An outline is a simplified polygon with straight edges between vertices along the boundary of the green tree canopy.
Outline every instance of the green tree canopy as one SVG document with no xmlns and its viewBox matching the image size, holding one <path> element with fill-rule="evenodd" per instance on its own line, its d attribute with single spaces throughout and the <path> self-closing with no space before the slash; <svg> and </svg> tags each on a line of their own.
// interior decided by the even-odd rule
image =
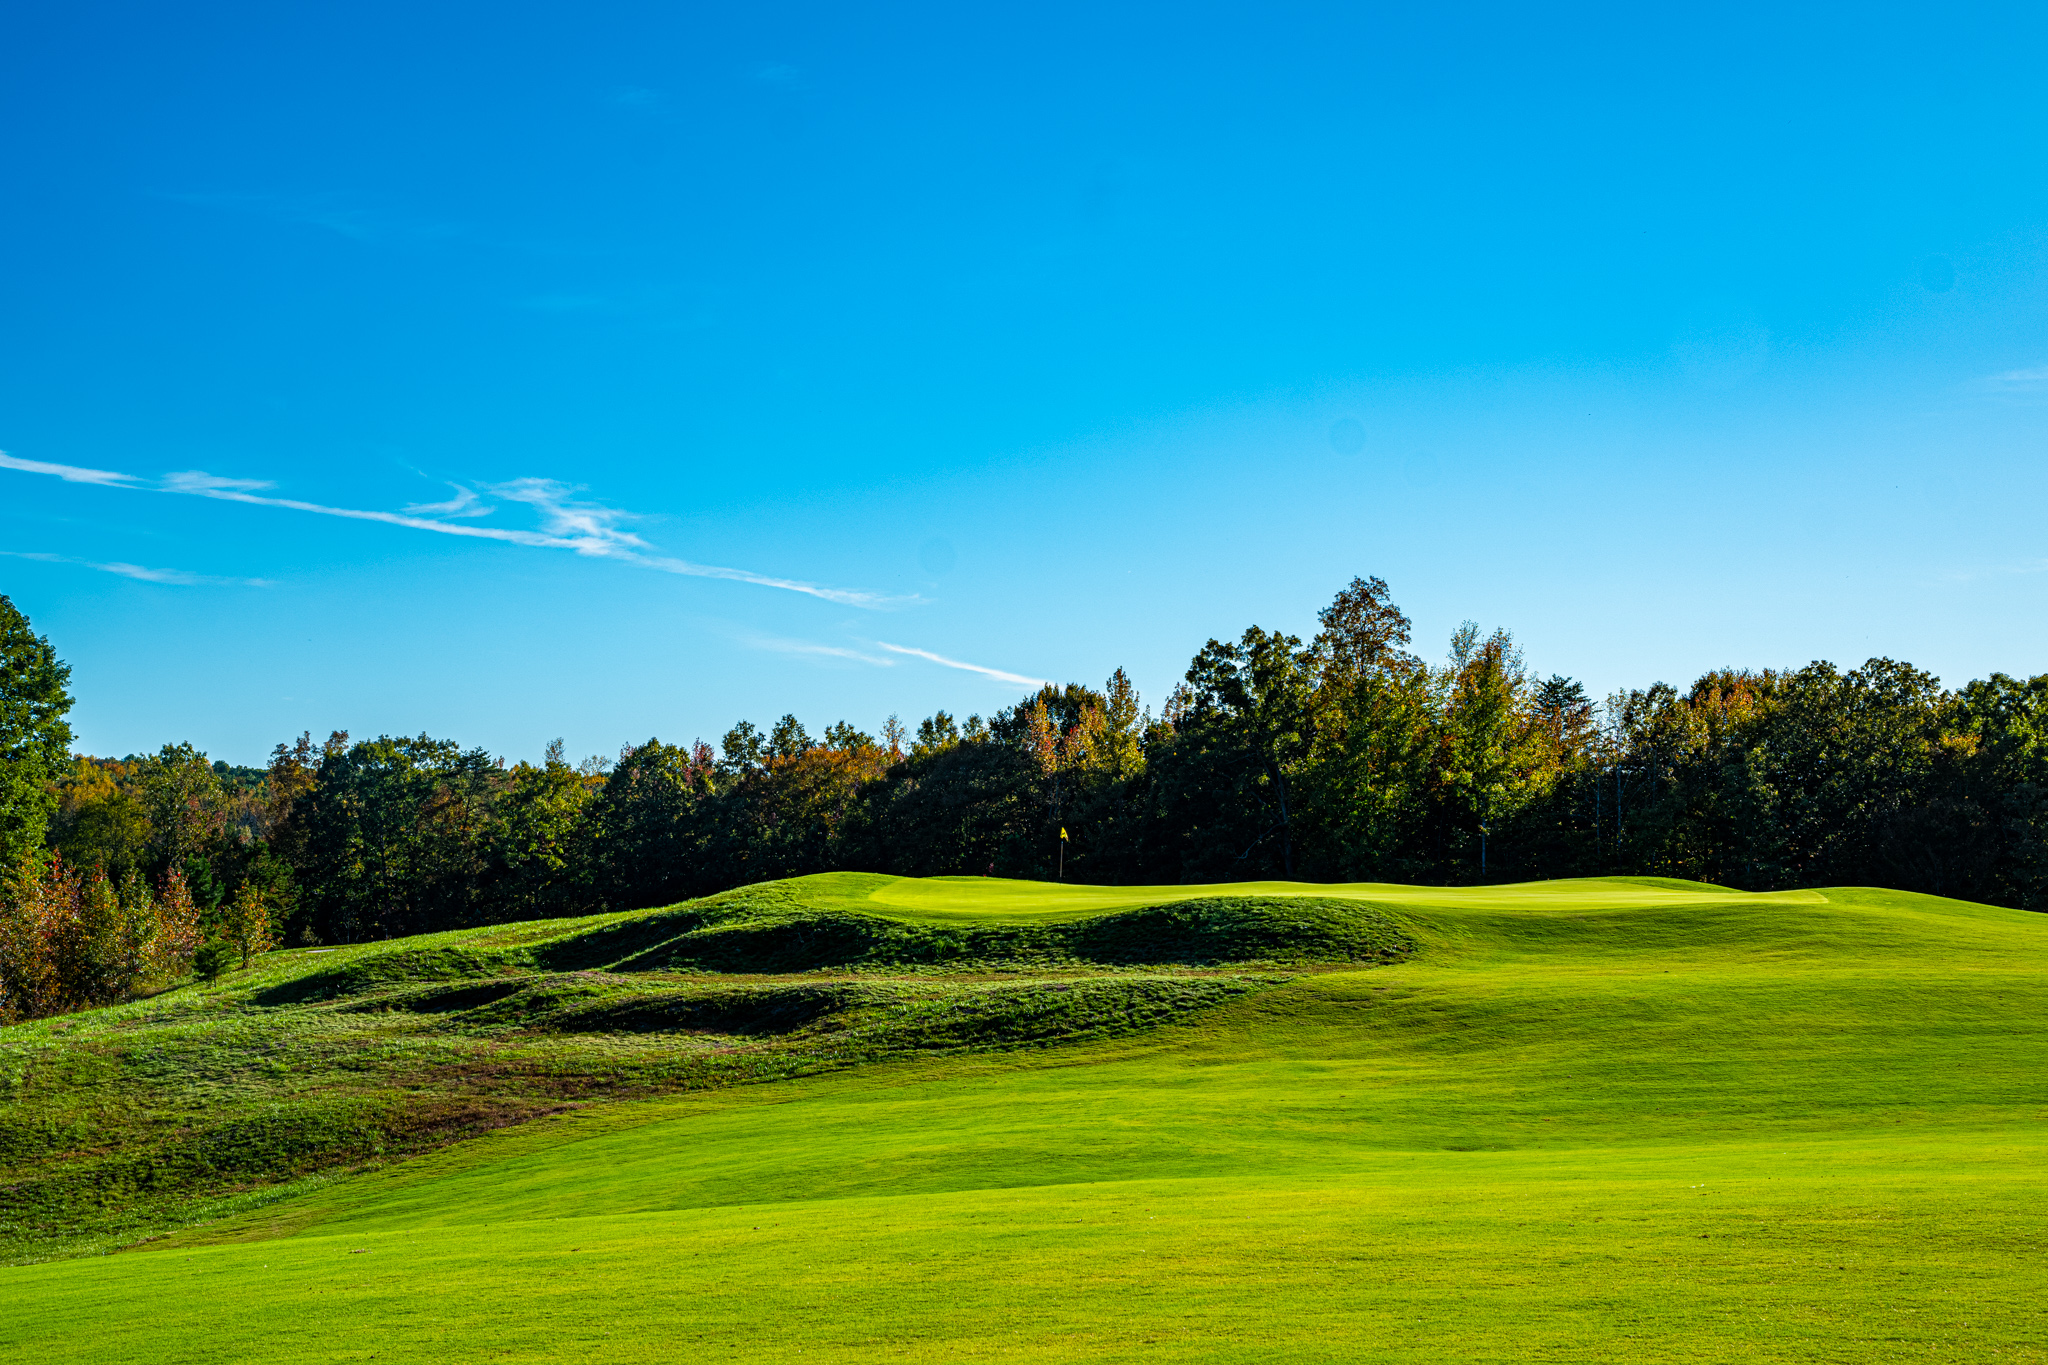
<svg viewBox="0 0 2048 1365">
<path fill-rule="evenodd" d="M 51 787 L 66 763 L 73 734 L 65 719 L 73 700 L 66 688 L 71 669 L 60 661 L 48 640 L 35 634 L 27 618 L 4 596 L 0 596 L 0 860 L 10 869 L 27 856 L 40 855 L 49 818 L 57 802 Z"/>
<path fill-rule="evenodd" d="M 1313 651 L 1304 649 L 1299 638 L 1253 626 L 1234 644 L 1211 639 L 1196 656 L 1185 676 L 1191 694 L 1183 728 L 1237 749 L 1246 789 L 1263 786 L 1271 802 L 1284 876 L 1294 877 L 1293 836 L 1289 786 L 1313 746 L 1317 720 L 1317 699 Z"/>
</svg>

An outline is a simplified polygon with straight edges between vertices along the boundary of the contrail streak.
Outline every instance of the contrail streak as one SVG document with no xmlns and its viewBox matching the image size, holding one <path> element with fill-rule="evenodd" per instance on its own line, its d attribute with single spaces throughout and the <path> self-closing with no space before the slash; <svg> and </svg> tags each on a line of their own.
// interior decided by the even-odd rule
<svg viewBox="0 0 2048 1365">
<path fill-rule="evenodd" d="M 535 531 L 457 523 L 409 513 L 340 507 L 255 492 L 272 486 L 264 481 L 221 478 L 198 470 L 173 473 L 154 483 L 135 475 L 16 458 L 0 451 L 0 468 L 78 483 L 193 496 L 535 548 L 565 550 L 588 557 L 611 559 L 668 574 L 733 581 L 802 594 L 847 606 L 873 610 L 916 599 L 841 588 L 650 553 L 646 540 L 615 525 L 632 515 L 621 510 L 570 500 L 573 490 L 549 480 L 524 479 L 489 489 L 497 496 L 536 507 L 548 529 Z M 459 499 L 446 510 L 472 516 L 466 501 Z"/>
<path fill-rule="evenodd" d="M 876 641 L 878 647 L 898 654 L 920 658 L 947 667 L 979 674 L 1025 687 L 1041 687 L 1047 685 L 1046 680 L 1021 675 L 989 667 L 952 659 L 926 650 Z"/>
<path fill-rule="evenodd" d="M 272 586 L 267 580 L 221 577 L 196 574 L 181 570 L 154 568 L 117 561 L 101 562 L 50 553 L 0 550 L 0 555 L 32 561 L 84 567 L 144 582 L 184 586 Z"/>
</svg>

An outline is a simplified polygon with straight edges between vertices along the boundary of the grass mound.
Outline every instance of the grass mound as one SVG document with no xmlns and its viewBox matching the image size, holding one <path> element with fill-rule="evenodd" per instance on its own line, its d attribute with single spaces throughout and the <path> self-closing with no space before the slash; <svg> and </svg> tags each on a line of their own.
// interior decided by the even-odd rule
<svg viewBox="0 0 2048 1365">
<path fill-rule="evenodd" d="M 583 927 L 569 921 L 546 939 L 499 944 L 441 943 L 381 945 L 346 962 L 282 980 L 251 997 L 261 1007 L 381 995 L 405 984 L 458 982 L 534 972 L 699 973 L 730 975 L 783 975 L 837 970 L 867 973 L 1247 965 L 1365 964 L 1399 960 L 1417 947 L 1384 906 L 1362 899 L 1308 896 L 1210 895 L 1050 922 L 973 924 L 910 922 L 807 898 L 801 881 L 750 887 L 690 904 Z M 486 984 L 416 994 L 422 1012 L 446 1012 L 428 1001 L 458 1002 L 507 988 Z"/>
<path fill-rule="evenodd" d="M 590 1100 L 769 1081 L 905 1057 L 1030 1048 L 1130 1034 L 1192 1015 L 1277 980 L 1269 976 L 1176 970 L 1180 964 L 1360 959 L 1403 952 L 1409 942 L 1369 908 L 1255 903 L 1127 912 L 1057 926 L 928 926 L 837 907 L 827 887 L 779 882 L 669 909 L 577 921 L 502 926 L 386 943 L 275 954 L 213 988 L 190 986 L 144 1002 L 0 1031 L 0 1256 L 14 1260 L 103 1247 L 248 1200 L 291 1181 L 401 1156 Z"/>
<path fill-rule="evenodd" d="M 1412 953 L 1417 945 L 1381 908 L 1362 901 L 1307 897 L 1273 898 L 1247 896 L 1205 898 L 1107 915 L 1052 927 L 1065 938 L 1076 958 L 1111 964 L 1214 964 L 1257 961 L 1296 963 L 1323 962 L 1377 963 L 1397 960 Z"/>
<path fill-rule="evenodd" d="M 514 1029 L 530 1034 L 587 1035 L 688 1035 L 727 1039 L 829 1037 L 869 1060 L 908 1051 L 1014 1046 L 1050 1039 L 1098 1037 L 1152 1026 L 1253 989 L 1258 979 L 1235 976 L 1128 976 L 962 983 L 922 979 L 729 984 L 663 983 L 579 974 L 560 977 L 511 977 L 474 985 L 401 990 L 336 1005 L 336 1012 L 430 1014 L 444 1030 L 490 1036 Z"/>
<path fill-rule="evenodd" d="M 1132 1033 L 1177 1020 L 1273 983 L 1277 977 L 1130 975 L 988 982 L 940 979 L 743 982 L 577 973 L 502 977 L 460 984 L 391 984 L 373 993 L 285 1005 L 251 1003 L 276 992 L 214 992 L 197 1007 L 105 1010 L 53 1037 L 33 1026 L 0 1034 L 0 1090 L 10 1101 L 0 1120 L 0 1256 L 15 1260 L 94 1250 L 212 1214 L 291 1180 L 417 1152 L 596 1098 L 641 1096 L 776 1080 L 907 1057 L 1028 1048 Z"/>
<path fill-rule="evenodd" d="M 1304 897 L 1207 897 L 1047 924 L 965 926 L 906 923 L 855 912 L 812 910 L 779 898 L 737 897 L 703 906 L 706 923 L 610 965 L 616 971 L 705 971 L 725 973 L 788 973 L 832 969 L 870 970 L 1068 965 L 1093 966 L 1205 966 L 1260 963 L 1369 963 L 1395 960 L 1414 951 L 1415 943 L 1379 906 L 1356 900 Z"/>
<path fill-rule="evenodd" d="M 453 947 L 440 946 L 372 952 L 338 967 L 311 972 L 279 982 L 251 997 L 251 1003 L 260 1007 L 290 1005 L 364 994 L 395 984 L 434 981 L 462 980 L 488 974 L 506 965 L 505 957 Z"/>
</svg>

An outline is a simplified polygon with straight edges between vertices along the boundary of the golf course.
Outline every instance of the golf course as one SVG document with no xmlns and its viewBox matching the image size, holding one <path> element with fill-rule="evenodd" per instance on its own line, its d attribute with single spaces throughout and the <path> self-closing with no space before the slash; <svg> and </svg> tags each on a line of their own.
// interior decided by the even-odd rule
<svg viewBox="0 0 2048 1365">
<path fill-rule="evenodd" d="M 2048 1359 L 2042 1300 L 2048 1208 L 2048 917 L 1927 896 L 1852 887 L 1756 894 L 1648 877 L 1444 889 L 1374 884 L 1118 887 L 837 873 L 777 882 L 654 910 L 263 955 L 251 968 L 125 1005 L 0 1028 L 0 1238 L 0 1358 L 10 1361 L 1084 1360 L 1434 1362 L 2027 1361 Z"/>
</svg>

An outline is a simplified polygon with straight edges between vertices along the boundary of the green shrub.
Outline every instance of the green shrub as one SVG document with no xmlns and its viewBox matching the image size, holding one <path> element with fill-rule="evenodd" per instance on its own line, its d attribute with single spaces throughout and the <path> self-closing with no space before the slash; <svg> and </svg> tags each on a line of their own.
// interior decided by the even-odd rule
<svg viewBox="0 0 2048 1365">
<path fill-rule="evenodd" d="M 206 941 L 197 951 L 193 960 L 194 971 L 208 983 L 216 981 L 236 960 L 238 953 L 234 946 L 222 940 L 214 939 Z"/>
</svg>

